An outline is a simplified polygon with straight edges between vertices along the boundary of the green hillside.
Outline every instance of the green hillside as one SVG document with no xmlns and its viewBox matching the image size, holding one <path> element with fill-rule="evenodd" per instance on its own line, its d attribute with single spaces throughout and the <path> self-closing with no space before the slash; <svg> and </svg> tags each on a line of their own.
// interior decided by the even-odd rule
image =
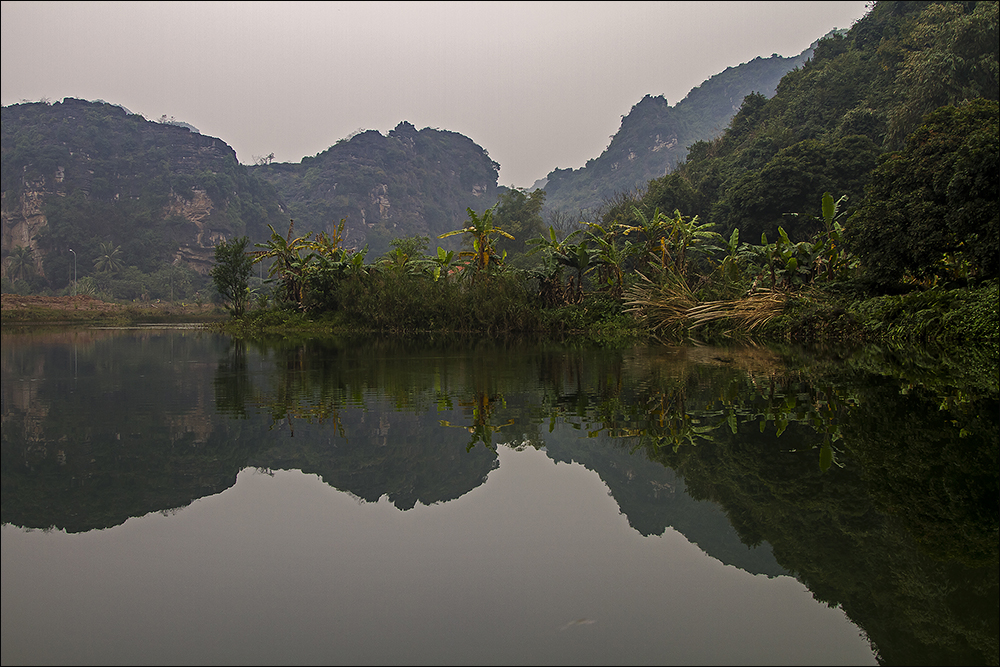
<svg viewBox="0 0 1000 667">
<path fill-rule="evenodd" d="M 262 239 L 268 235 L 268 224 L 287 224 L 274 188 L 250 175 L 223 140 L 199 134 L 178 123 L 154 122 L 112 104 L 67 98 L 61 102 L 17 104 L 2 108 L 2 223 L 4 276 L 38 292 L 66 290 L 77 275 L 79 289 L 125 299 L 187 297 L 206 286 L 216 241 L 244 235 Z"/>
<path fill-rule="evenodd" d="M 860 206 L 873 171 L 882 156 L 904 148 L 906 137 L 919 128 L 928 114 L 939 108 L 978 99 L 998 101 L 998 39 L 996 2 L 937 3 L 925 2 L 880 2 L 845 35 L 834 34 L 820 42 L 811 61 L 783 77 L 773 98 L 749 95 L 723 136 L 693 144 L 686 161 L 669 174 L 651 182 L 641 197 L 641 207 L 697 215 L 725 236 L 739 228 L 741 238 L 755 243 L 764 232 L 772 240 L 782 225 L 792 239 L 803 240 L 820 229 L 818 203 L 824 192 L 848 196 L 849 205 Z M 622 215 L 624 206 L 610 215 Z"/>
<path fill-rule="evenodd" d="M 341 219 L 346 219 L 344 245 L 356 250 L 369 245 L 369 257 L 376 257 L 389 250 L 391 239 L 412 236 L 433 237 L 464 226 L 467 209 L 483 210 L 497 203 L 499 167 L 483 148 L 461 134 L 429 128 L 418 130 L 405 120 L 386 135 L 370 130 L 340 142 L 314 157 L 306 157 L 299 163 L 275 163 L 251 167 L 251 173 L 274 186 L 281 194 L 298 229 L 333 234 Z"/>
<path fill-rule="evenodd" d="M 723 132 L 740 107 L 745 96 L 755 92 L 768 97 L 773 95 L 780 80 L 786 73 L 803 64 L 812 54 L 815 43 L 798 56 L 786 58 L 775 54 L 768 58 L 759 58 L 725 70 L 691 90 L 685 98 L 674 106 L 670 106 L 664 97 L 646 95 L 624 116 L 619 130 L 603 153 L 578 169 L 555 169 L 545 178 L 546 211 L 559 210 L 568 213 L 595 209 L 617 193 L 626 192 L 645 186 L 650 180 L 667 174 L 683 161 L 690 145 L 700 140 L 713 139 Z"/>
</svg>

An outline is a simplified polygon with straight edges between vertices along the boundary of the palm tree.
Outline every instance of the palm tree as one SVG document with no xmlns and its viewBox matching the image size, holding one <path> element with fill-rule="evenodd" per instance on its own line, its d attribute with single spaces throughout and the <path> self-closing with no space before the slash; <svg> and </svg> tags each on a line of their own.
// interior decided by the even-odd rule
<svg viewBox="0 0 1000 667">
<path fill-rule="evenodd" d="M 121 250 L 120 246 L 114 246 L 112 242 L 102 242 L 100 245 L 100 253 L 94 261 L 94 266 L 96 270 L 102 273 L 113 273 L 122 268 L 123 262 L 121 256 Z"/>
<path fill-rule="evenodd" d="M 22 246 L 18 245 L 13 249 L 8 258 L 7 272 L 8 276 L 11 280 L 26 279 L 34 274 L 36 265 L 33 254 L 33 249 L 29 246 Z"/>
</svg>

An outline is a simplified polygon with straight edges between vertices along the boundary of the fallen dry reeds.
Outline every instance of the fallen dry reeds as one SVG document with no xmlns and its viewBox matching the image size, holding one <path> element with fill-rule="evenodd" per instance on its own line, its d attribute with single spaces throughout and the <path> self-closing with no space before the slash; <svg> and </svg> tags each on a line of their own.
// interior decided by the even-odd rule
<svg viewBox="0 0 1000 667">
<path fill-rule="evenodd" d="M 624 295 L 626 310 L 644 320 L 652 332 L 657 335 L 686 333 L 711 322 L 728 321 L 737 332 L 749 333 L 761 328 L 783 311 L 788 295 L 783 290 L 759 289 L 738 299 L 700 302 L 683 280 L 676 280 L 659 286 L 642 275 L 643 282 L 630 288 Z"/>
</svg>

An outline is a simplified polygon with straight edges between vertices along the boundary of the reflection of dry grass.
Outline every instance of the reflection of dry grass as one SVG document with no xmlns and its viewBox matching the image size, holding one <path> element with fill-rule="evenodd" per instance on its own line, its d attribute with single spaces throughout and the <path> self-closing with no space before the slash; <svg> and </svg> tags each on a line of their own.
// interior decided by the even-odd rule
<svg viewBox="0 0 1000 667">
<path fill-rule="evenodd" d="M 691 291 L 683 282 L 658 286 L 643 276 L 644 282 L 629 289 L 625 294 L 626 312 L 631 312 L 644 319 L 654 334 L 677 333 L 686 329 L 694 329 L 713 321 L 728 321 L 745 334 L 760 328 L 782 312 L 787 298 L 786 292 L 770 290 L 758 290 L 747 296 L 739 299 L 699 303 Z"/>
<path fill-rule="evenodd" d="M 780 355 L 763 346 L 738 344 L 724 347 L 711 345 L 654 347 L 630 359 L 630 367 L 634 369 L 646 369 L 654 372 L 659 378 L 674 378 L 680 386 L 687 382 L 697 367 L 729 368 L 743 372 L 751 376 L 782 376 L 788 372 L 786 365 Z"/>
</svg>

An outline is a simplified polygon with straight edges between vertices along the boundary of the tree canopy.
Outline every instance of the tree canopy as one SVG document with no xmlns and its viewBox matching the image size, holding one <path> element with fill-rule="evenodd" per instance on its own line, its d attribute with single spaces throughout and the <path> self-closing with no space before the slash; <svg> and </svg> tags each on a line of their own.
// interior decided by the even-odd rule
<svg viewBox="0 0 1000 667">
<path fill-rule="evenodd" d="M 928 115 L 923 125 L 909 137 L 904 150 L 886 155 L 874 172 L 863 203 L 848 225 L 850 247 L 863 260 L 868 276 L 878 282 L 896 282 L 908 274 L 918 279 L 961 280 L 995 278 L 1000 274 L 1000 218 L 997 203 L 1000 198 L 997 177 L 999 172 L 998 103 L 981 98 L 958 106 L 945 106 Z"/>
</svg>

